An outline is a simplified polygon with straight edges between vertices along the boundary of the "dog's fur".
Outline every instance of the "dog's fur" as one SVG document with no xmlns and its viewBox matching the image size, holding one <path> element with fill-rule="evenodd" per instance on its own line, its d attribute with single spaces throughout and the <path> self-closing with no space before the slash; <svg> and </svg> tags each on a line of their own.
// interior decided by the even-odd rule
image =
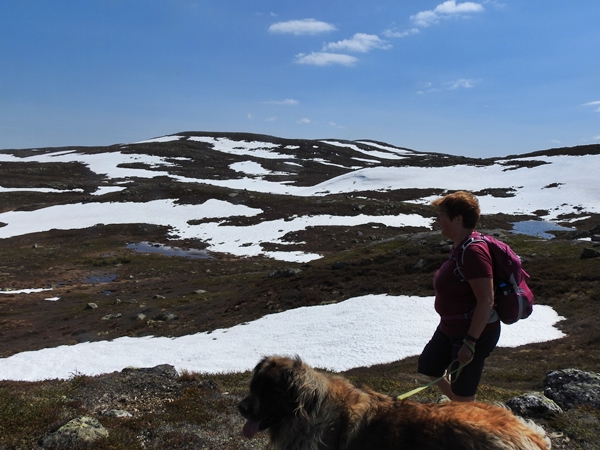
<svg viewBox="0 0 600 450">
<path fill-rule="evenodd" d="M 548 450 L 550 443 L 542 429 L 531 423 L 525 423 L 506 409 L 481 403 L 450 402 L 439 404 L 423 404 L 406 400 L 402 401 L 365 389 L 358 389 L 343 378 L 317 372 L 296 358 L 274 356 L 262 359 L 255 368 L 250 384 L 250 393 L 239 405 L 240 412 L 248 420 L 242 433 L 250 439 L 259 431 L 267 430 L 274 448 L 278 450 L 440 450 L 444 449 L 495 450 Z"/>
</svg>

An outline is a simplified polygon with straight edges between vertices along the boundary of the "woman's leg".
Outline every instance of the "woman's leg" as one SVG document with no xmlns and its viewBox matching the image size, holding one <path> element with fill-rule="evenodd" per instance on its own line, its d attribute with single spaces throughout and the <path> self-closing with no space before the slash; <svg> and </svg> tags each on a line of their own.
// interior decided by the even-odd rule
<svg viewBox="0 0 600 450">
<path fill-rule="evenodd" d="M 447 383 L 454 396 L 449 396 L 452 400 L 459 401 L 474 401 L 477 389 L 480 382 L 485 362 L 487 358 L 496 346 L 500 333 L 500 326 L 482 334 L 475 348 L 475 354 L 473 360 L 468 364 L 463 366 L 461 370 L 451 377 L 452 383 Z M 462 347 L 462 341 L 456 342 L 453 348 L 453 358 L 456 358 L 458 350 Z M 454 363 L 452 370 L 458 369 L 458 363 Z"/>
</svg>

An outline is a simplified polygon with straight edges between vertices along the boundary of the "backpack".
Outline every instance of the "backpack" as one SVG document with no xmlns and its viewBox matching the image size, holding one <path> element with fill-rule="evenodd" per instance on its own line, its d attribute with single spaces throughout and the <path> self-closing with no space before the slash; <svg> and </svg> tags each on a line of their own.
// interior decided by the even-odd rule
<svg viewBox="0 0 600 450">
<path fill-rule="evenodd" d="M 476 242 L 485 242 L 489 249 L 493 265 L 493 271 L 495 295 L 495 303 L 494 307 L 501 321 L 506 324 L 512 324 L 531 315 L 533 307 L 534 295 L 525 281 L 529 276 L 522 268 L 522 262 L 518 255 L 511 249 L 509 245 L 491 236 L 485 235 L 469 237 L 462 246 L 462 253 L 461 264 L 456 260 L 457 270 L 464 281 L 461 265 L 464 262 L 464 252 L 468 246 Z"/>
</svg>

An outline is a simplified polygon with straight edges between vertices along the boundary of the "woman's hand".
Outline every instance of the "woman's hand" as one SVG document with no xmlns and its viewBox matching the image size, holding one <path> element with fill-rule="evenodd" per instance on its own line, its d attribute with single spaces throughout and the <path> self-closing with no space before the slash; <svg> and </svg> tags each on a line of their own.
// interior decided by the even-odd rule
<svg viewBox="0 0 600 450">
<path fill-rule="evenodd" d="M 463 345 L 458 352 L 457 357 L 460 364 L 465 364 L 470 361 L 471 357 L 472 358 L 473 354 L 472 350 L 464 344 Z"/>
</svg>

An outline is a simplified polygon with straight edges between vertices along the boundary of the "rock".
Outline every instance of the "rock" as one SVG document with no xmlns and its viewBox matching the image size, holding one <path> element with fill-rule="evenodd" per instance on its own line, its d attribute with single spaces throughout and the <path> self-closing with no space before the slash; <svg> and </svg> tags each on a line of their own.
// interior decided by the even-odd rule
<svg viewBox="0 0 600 450">
<path fill-rule="evenodd" d="M 44 448 L 69 449 L 84 444 L 90 444 L 98 439 L 108 437 L 108 431 L 95 418 L 84 416 L 70 421 L 55 432 L 43 438 L 39 444 Z"/>
<path fill-rule="evenodd" d="M 569 232 L 565 235 L 567 239 L 575 240 L 587 238 L 591 235 L 589 231 L 581 230 L 575 230 L 577 231 Z"/>
<path fill-rule="evenodd" d="M 506 406 L 512 410 L 517 415 L 528 418 L 544 418 L 554 414 L 558 414 L 563 412 L 561 408 L 552 400 L 548 398 L 541 393 L 536 392 L 532 392 L 509 399 L 506 403 Z"/>
<path fill-rule="evenodd" d="M 132 414 L 124 410 L 114 409 L 110 410 L 103 413 L 104 416 L 109 417 L 124 418 L 128 418 L 132 417 Z"/>
<path fill-rule="evenodd" d="M 122 316 L 122 314 L 120 313 L 111 313 L 113 314 L 109 314 L 103 317 L 102 316 L 102 320 L 110 320 L 118 318 Z"/>
<path fill-rule="evenodd" d="M 153 299 L 165 299 L 165 297 L 161 295 L 157 294 L 153 296 Z"/>
<path fill-rule="evenodd" d="M 334 270 L 339 270 L 343 269 L 348 266 L 348 263 L 347 263 L 339 261 L 338 262 L 334 262 L 331 267 Z"/>
<path fill-rule="evenodd" d="M 167 364 L 163 364 L 150 368 L 141 368 L 127 367 L 122 370 L 123 373 L 134 373 L 144 375 L 165 376 L 169 378 L 178 378 L 179 374 L 174 366 Z"/>
<path fill-rule="evenodd" d="M 86 310 L 93 309 L 97 309 L 98 307 L 96 303 L 88 303 L 85 308 Z"/>
<path fill-rule="evenodd" d="M 429 260 L 425 258 L 421 258 L 414 266 L 415 269 L 417 269 L 425 267 L 429 262 Z"/>
<path fill-rule="evenodd" d="M 593 258 L 600 257 L 600 251 L 592 249 L 593 248 L 584 248 L 581 254 L 580 259 L 588 259 Z"/>
<path fill-rule="evenodd" d="M 565 369 L 551 372 L 546 376 L 544 393 L 549 398 L 553 400 L 562 408 L 566 410 L 572 408 L 577 405 L 588 405 L 600 409 L 600 374 L 592 372 L 586 372 L 576 369 Z"/>
<path fill-rule="evenodd" d="M 143 321 L 147 318 L 146 314 L 140 313 L 133 318 L 136 320 Z"/>
<path fill-rule="evenodd" d="M 172 313 L 164 312 L 163 312 L 156 314 L 153 318 L 153 320 L 158 321 L 168 321 L 177 320 L 178 316 Z"/>
<path fill-rule="evenodd" d="M 195 294 L 199 294 L 197 295 L 205 294 L 207 291 L 200 289 L 198 290 L 196 290 L 192 293 Z"/>
<path fill-rule="evenodd" d="M 600 234 L 600 225 L 597 225 L 588 231 L 590 232 L 588 233 L 593 234 Z"/>
<path fill-rule="evenodd" d="M 272 272 L 269 276 L 270 277 L 285 278 L 289 278 L 294 276 L 301 272 L 301 270 L 300 269 L 292 268 L 287 268 L 289 269 L 280 270 Z"/>
</svg>

